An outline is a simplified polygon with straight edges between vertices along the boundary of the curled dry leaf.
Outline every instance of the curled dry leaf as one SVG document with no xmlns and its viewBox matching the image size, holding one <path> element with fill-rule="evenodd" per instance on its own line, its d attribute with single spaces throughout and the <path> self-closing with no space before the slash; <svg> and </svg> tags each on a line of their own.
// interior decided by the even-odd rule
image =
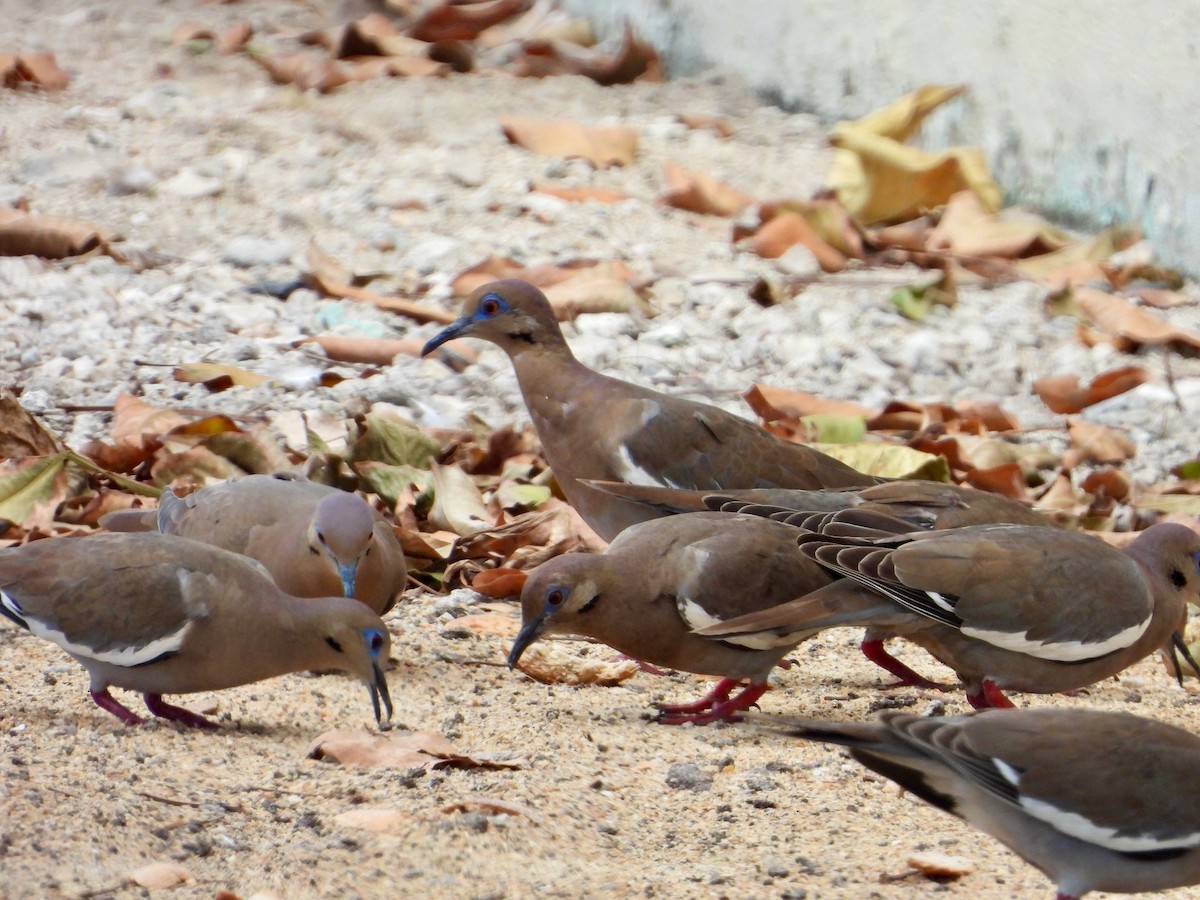
<svg viewBox="0 0 1200 900">
<path fill-rule="evenodd" d="M 65 218 L 32 214 L 18 209 L 0 209 L 0 256 L 16 256 L 31 255 L 51 259 L 59 259 L 81 255 L 107 246 L 104 234 L 97 228 L 89 223 Z"/>
<path fill-rule="evenodd" d="M 926 851 L 909 856 L 907 864 L 926 877 L 941 880 L 956 879 L 972 873 L 975 869 L 975 864 L 965 858 L 945 854 L 934 851 Z"/>
<path fill-rule="evenodd" d="M 853 402 L 829 400 L 809 393 L 779 388 L 764 384 L 754 384 L 743 396 L 758 417 L 767 423 L 787 419 L 799 419 L 805 416 L 820 415 L 869 417 L 876 415 L 876 410 Z"/>
<path fill-rule="evenodd" d="M 927 248 L 967 256 L 984 256 L 1011 259 L 1047 254 L 1073 243 L 1071 236 L 1034 215 L 1017 211 L 997 212 L 986 207 L 978 195 L 971 191 L 962 191 L 950 198 L 939 222 L 928 235 Z"/>
<path fill-rule="evenodd" d="M 211 363 L 186 363 L 173 369 L 173 376 L 177 381 L 193 384 L 202 384 L 213 392 L 220 392 L 235 386 L 246 387 L 256 387 L 269 380 L 266 375 L 256 373 L 234 366 Z"/>
<path fill-rule="evenodd" d="M 1002 193 L 992 178 L 982 152 L 976 148 L 952 148 L 936 154 L 906 144 L 929 113 L 964 90 L 961 86 L 926 85 L 854 122 L 839 122 L 831 132 L 830 142 L 837 150 L 826 182 L 851 215 L 861 226 L 907 220 L 943 204 L 961 190 L 973 190 L 989 210 L 999 209 Z"/>
<path fill-rule="evenodd" d="M 1107 371 L 1098 375 L 1086 386 L 1080 385 L 1078 376 L 1070 375 L 1050 376 L 1036 380 L 1031 389 L 1053 412 L 1061 414 L 1075 414 L 1090 406 L 1128 391 L 1150 379 L 1149 371 L 1139 366 L 1127 366 Z"/>
<path fill-rule="evenodd" d="M 128 877 L 130 881 L 141 887 L 151 890 L 171 888 L 181 884 L 190 884 L 195 883 L 195 879 L 181 864 L 171 861 L 164 861 L 147 864 L 131 872 Z"/>
<path fill-rule="evenodd" d="M 584 658 L 569 654 L 555 645 L 543 642 L 534 644 L 525 650 L 517 664 L 518 669 L 535 680 L 547 684 L 594 684 L 602 686 L 614 686 L 634 676 L 639 670 L 638 664 L 631 660 L 603 661 Z"/>
<path fill-rule="evenodd" d="M 493 523 L 479 490 L 472 478 L 463 470 L 453 466 L 440 466 L 435 462 L 430 465 L 434 480 L 434 502 L 429 514 L 429 521 L 439 528 L 449 530 L 461 535 L 467 535 L 492 527 Z"/>
<path fill-rule="evenodd" d="M 511 568 L 501 568 L 482 570 L 471 582 L 471 588 L 480 594 L 497 599 L 506 597 L 519 596 L 528 577 L 528 572 Z M 518 625 L 511 617 L 504 617 L 505 621 L 514 626 L 510 630 L 489 632 L 507 637 L 515 636 Z M 510 629 L 507 624 L 504 629 Z"/>
<path fill-rule="evenodd" d="M 316 56 L 305 52 L 283 56 L 270 56 L 253 54 L 249 57 L 267 72 L 272 81 L 277 84 L 294 85 L 302 90 L 314 90 L 320 93 L 326 93 L 349 82 L 350 78 L 338 65 L 335 61 L 325 56 Z"/>
<path fill-rule="evenodd" d="M 574 41 L 542 37 L 526 39 L 522 44 L 521 54 L 515 61 L 513 70 L 519 77 L 543 77 L 568 74 L 584 75 L 602 86 L 631 83 L 639 79 L 660 81 L 662 76 L 657 54 L 651 45 L 637 37 L 627 21 L 620 46 L 613 54 L 582 47 Z"/>
<path fill-rule="evenodd" d="M 667 187 L 666 193 L 660 198 L 664 205 L 702 214 L 722 216 L 734 216 L 751 205 L 753 198 L 705 173 L 686 169 L 668 161 L 664 166 L 664 177 Z"/>
<path fill-rule="evenodd" d="M 46 456 L 65 450 L 65 445 L 32 414 L 22 407 L 17 397 L 8 390 L 0 386 L 0 459 L 11 459 L 32 456 Z"/>
<path fill-rule="evenodd" d="M 540 155 L 570 158 L 574 157 L 583 158 L 598 169 L 632 164 L 636 155 L 639 134 L 635 129 L 623 126 L 585 127 L 569 120 L 544 120 L 512 115 L 500 117 L 498 121 L 506 137 L 510 142 Z"/>
<path fill-rule="evenodd" d="M 488 796 L 472 796 L 459 799 L 442 807 L 441 812 L 446 813 L 478 810 L 494 815 L 522 816 L 539 825 L 543 819 L 531 808 L 525 805 Z"/>
<path fill-rule="evenodd" d="M 1176 328 L 1152 313 L 1121 297 L 1090 288 L 1076 288 L 1073 293 L 1076 306 L 1102 331 L 1113 339 L 1113 343 L 1120 349 L 1129 350 L 1139 345 L 1181 344 L 1194 351 L 1200 350 L 1200 334 Z"/>
<path fill-rule="evenodd" d="M 15 54 L 0 54 L 0 84 L 9 88 L 16 88 L 26 84 L 48 90 L 60 90 L 68 86 L 71 77 L 59 67 L 53 52 L 42 52 Z"/>
<path fill-rule="evenodd" d="M 1101 495 L 1120 502 L 1128 500 L 1132 496 L 1133 485 L 1131 477 L 1126 473 L 1110 466 L 1106 466 L 1088 474 L 1080 485 L 1082 490 L 1093 495 Z"/>
<path fill-rule="evenodd" d="M 1070 469 L 1080 462 L 1087 461 L 1112 464 L 1121 462 L 1136 456 L 1136 445 L 1123 433 L 1113 428 L 1078 418 L 1074 418 L 1068 421 L 1068 430 L 1071 446 L 1064 458 L 1064 465 Z"/>
<path fill-rule="evenodd" d="M 450 40 L 472 41 L 486 29 L 527 10 L 531 0 L 489 0 L 491 1 L 465 4 L 450 2 L 439 5 L 423 14 L 408 30 L 409 36 L 421 41 L 432 42 Z"/>
<path fill-rule="evenodd" d="M 394 731 L 383 733 L 364 731 L 343 731 L 335 730 L 321 734 L 313 743 L 306 754 L 308 758 L 335 762 L 345 766 L 385 767 L 402 769 L 423 768 L 478 768 L 511 769 L 524 767 L 525 760 L 518 758 L 503 759 L 482 754 L 468 755 L 459 752 L 450 741 L 440 734 L 425 731 L 413 732 Z"/>
<path fill-rule="evenodd" d="M 767 221 L 754 235 L 750 244 L 751 250 L 757 255 L 766 259 L 779 258 L 791 247 L 797 244 L 803 245 L 813 253 L 824 272 L 838 272 L 845 268 L 846 260 L 844 255 L 824 241 L 811 226 L 802 214 L 794 211 L 785 211 Z"/>
</svg>

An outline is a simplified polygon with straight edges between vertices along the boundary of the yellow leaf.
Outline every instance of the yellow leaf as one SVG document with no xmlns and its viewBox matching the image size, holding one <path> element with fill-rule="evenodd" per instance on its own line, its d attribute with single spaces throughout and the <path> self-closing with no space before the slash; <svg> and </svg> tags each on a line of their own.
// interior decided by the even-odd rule
<svg viewBox="0 0 1200 900">
<path fill-rule="evenodd" d="M 874 442 L 862 442 L 853 444 L 821 444 L 818 449 L 863 473 L 882 477 L 918 479 L 946 482 L 951 481 L 949 467 L 944 457 L 922 452 L 903 445 Z"/>
<path fill-rule="evenodd" d="M 906 220 L 947 202 L 952 195 L 966 188 L 975 192 L 987 210 L 999 209 L 1003 194 L 992 178 L 982 150 L 970 147 L 952 148 L 936 153 L 905 145 L 925 117 L 940 104 L 962 92 L 962 87 L 926 86 L 854 122 L 839 122 L 831 132 L 830 141 L 837 150 L 826 182 L 859 225 Z"/>
</svg>

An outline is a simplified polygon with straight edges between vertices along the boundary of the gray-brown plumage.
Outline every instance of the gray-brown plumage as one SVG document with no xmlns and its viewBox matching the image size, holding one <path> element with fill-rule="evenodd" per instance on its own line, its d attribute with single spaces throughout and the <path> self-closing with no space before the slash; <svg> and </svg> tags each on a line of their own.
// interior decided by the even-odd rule
<svg viewBox="0 0 1200 900">
<path fill-rule="evenodd" d="M 646 506 L 663 514 L 709 510 L 759 515 L 802 527 L 808 516 L 855 510 L 882 514 L 909 524 L 912 529 L 941 530 L 981 524 L 1050 525 L 1047 518 L 1019 501 L 966 486 L 919 480 L 896 480 L 868 486 L 807 490 L 780 488 L 729 490 L 688 490 L 613 482 L 587 481 L 588 486 Z"/>
<path fill-rule="evenodd" d="M 877 724 L 837 723 L 759 716 L 754 723 L 806 739 L 845 745 L 854 759 L 935 807 L 952 814 L 996 838 L 1057 883 L 1057 900 L 1076 900 L 1090 891 L 1134 893 L 1200 884 L 1200 807 L 1195 800 L 1200 768 L 1200 738 L 1176 727 L 1124 713 L 1075 709 L 1028 709 L 982 712 L 956 717 L 926 718 L 893 712 L 882 713 Z"/>
<path fill-rule="evenodd" d="M 1200 534 L 1179 524 L 1158 524 L 1143 532 L 1122 551 L 1086 534 L 1036 526 L 997 525 L 871 537 L 842 537 L 807 532 L 798 538 L 801 550 L 840 578 L 830 585 L 781 606 L 701 629 L 701 635 L 716 637 L 756 636 L 862 624 L 911 639 L 958 673 L 973 706 L 1010 706 L 1002 690 L 1048 693 L 1078 689 L 1114 674 L 1178 638 L 1188 603 L 1200 602 Z"/>
<path fill-rule="evenodd" d="M 588 635 L 638 660 L 660 666 L 723 677 L 711 693 L 695 703 L 662 707 L 661 721 L 671 724 L 703 723 L 724 719 L 751 706 L 765 692 L 767 674 L 805 635 L 772 634 L 748 639 L 716 640 L 697 636 L 695 628 L 770 607 L 830 582 L 830 575 L 797 549 L 794 529 L 762 518 L 708 512 L 683 515 L 643 523 L 624 530 L 603 554 L 567 554 L 548 561 L 534 571 L 522 590 L 523 627 L 512 648 L 508 663 L 514 666 L 530 643 L 550 632 Z M 730 694 L 743 679 L 749 683 L 736 697 Z"/>
<path fill-rule="evenodd" d="M 368 686 L 378 722 L 381 698 L 390 718 L 391 703 L 383 670 L 388 658 L 391 637 L 381 619 L 361 602 L 344 597 L 298 598 L 282 593 L 259 564 L 243 556 L 180 537 L 143 533 L 98 535 L 75 539 L 50 539 L 0 551 L 0 613 L 37 636 L 54 642 L 77 660 L 89 672 L 91 697 L 97 704 L 130 725 L 143 721 L 109 694 L 110 686 L 139 691 L 153 714 L 194 727 L 216 727 L 202 716 L 164 702 L 161 695 L 219 690 L 311 668 L 345 671 Z"/>
<path fill-rule="evenodd" d="M 265 566 L 283 592 L 304 598 L 341 594 L 354 597 L 381 615 L 391 609 L 406 583 L 406 561 L 393 529 L 359 495 L 309 481 L 265 475 L 253 475 L 205 488 L 181 497 L 165 490 L 153 519 L 145 513 L 111 514 L 100 521 L 109 530 L 140 530 L 156 526 L 162 533 L 193 539 L 254 558 Z"/>
<path fill-rule="evenodd" d="M 1051 525 L 1050 521 L 1025 505 L 1009 498 L 968 487 L 934 482 L 899 480 L 867 487 L 817 490 L 761 489 L 711 492 L 590 481 L 590 486 L 654 508 L 664 515 L 705 508 L 767 517 L 806 530 L 829 534 L 878 536 L 880 531 L 899 535 L 916 529 L 942 530 L 985 524 Z M 891 655 L 886 648 L 886 641 L 897 634 L 889 628 L 911 631 L 912 619 L 902 614 L 889 616 L 879 610 L 864 634 L 860 649 L 867 658 L 899 679 L 899 684 L 929 688 L 941 687 Z"/>
<path fill-rule="evenodd" d="M 645 506 L 580 484 L 581 478 L 691 489 L 724 489 L 770 487 L 811 488 L 870 485 L 879 481 L 811 448 L 779 439 L 751 422 L 716 407 L 672 396 L 602 375 L 584 366 L 571 353 L 547 298 L 535 286 L 519 280 L 505 280 L 481 286 L 466 299 L 463 316 L 425 344 L 425 355 L 452 338 L 471 336 L 490 341 L 505 351 L 512 361 L 520 389 L 549 464 L 569 501 L 601 536 L 610 540 L 630 525 L 658 516 Z"/>
</svg>

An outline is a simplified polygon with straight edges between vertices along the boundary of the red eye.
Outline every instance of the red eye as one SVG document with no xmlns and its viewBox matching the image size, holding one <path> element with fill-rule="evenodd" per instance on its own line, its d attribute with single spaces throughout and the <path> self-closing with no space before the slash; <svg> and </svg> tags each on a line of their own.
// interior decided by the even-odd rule
<svg viewBox="0 0 1200 900">
<path fill-rule="evenodd" d="M 499 300 L 494 297 L 490 296 L 484 299 L 480 305 L 480 309 L 486 316 L 493 316 L 498 314 L 501 310 L 501 304 Z"/>
<path fill-rule="evenodd" d="M 559 588 L 554 588 L 549 591 L 546 596 L 545 601 L 547 607 L 555 608 L 561 605 L 564 601 L 566 597 L 566 592 Z"/>
</svg>

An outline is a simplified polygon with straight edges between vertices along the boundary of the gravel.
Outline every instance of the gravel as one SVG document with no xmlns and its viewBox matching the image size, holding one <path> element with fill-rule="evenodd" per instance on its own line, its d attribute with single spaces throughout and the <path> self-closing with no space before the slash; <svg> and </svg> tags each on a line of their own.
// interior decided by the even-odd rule
<svg viewBox="0 0 1200 900">
<path fill-rule="evenodd" d="M 853 272 L 813 285 L 790 302 L 764 309 L 747 297 L 754 279 L 813 273 L 813 261 L 801 250 L 767 262 L 730 244 L 729 223 L 658 207 L 664 161 L 708 172 L 757 197 L 808 196 L 820 187 L 830 158 L 820 122 L 761 104 L 741 86 L 713 75 L 605 90 L 581 78 L 522 80 L 486 75 L 366 82 L 321 97 L 272 85 L 251 61 L 169 47 L 172 28 L 192 18 L 218 29 L 249 19 L 261 48 L 290 51 L 288 35 L 332 25 L 332 5 L 259 0 L 215 5 L 137 0 L 112 5 L 0 0 L 7 35 L 26 49 L 52 48 L 74 79 L 62 94 L 0 91 L 0 202 L 28 200 L 35 212 L 83 219 L 124 238 L 124 250 L 163 255 L 163 264 L 137 271 L 102 255 L 61 261 L 0 257 L 0 379 L 75 448 L 107 433 L 112 420 L 102 409 L 120 392 L 140 393 L 149 403 L 292 421 L 298 412 L 337 421 L 378 401 L 396 405 L 421 424 L 447 426 L 475 415 L 496 426 L 525 418 L 509 363 L 488 345 L 462 374 L 429 360 L 401 357 L 376 376 L 319 388 L 319 372 L 359 373 L 293 341 L 317 333 L 426 339 L 437 330 L 351 301 L 329 301 L 302 287 L 283 302 L 248 290 L 254 283 L 290 281 L 309 241 L 358 273 L 382 273 L 371 288 L 424 293 L 429 303 L 453 310 L 448 286 L 455 273 L 494 254 L 530 263 L 617 258 L 654 282 L 650 316 L 588 315 L 564 328 L 575 351 L 589 366 L 750 415 L 739 395 L 756 381 L 879 406 L 893 398 L 947 401 L 997 399 L 1040 441 L 1062 448 L 1062 422 L 1029 393 L 1031 381 L 1045 374 L 1092 375 L 1134 361 L 1155 372 L 1152 382 L 1089 410 L 1084 417 L 1127 429 L 1139 448 L 1129 470 L 1148 483 L 1195 454 L 1200 362 L 1175 355 L 1129 356 L 1078 342 L 1074 321 L 1043 316 L 1044 289 L 1026 283 L 963 291 L 959 305 L 917 325 L 898 316 L 886 299 L 894 286 L 926 276 L 918 270 Z M 465 646 L 440 632 L 471 600 L 414 598 L 390 616 L 400 659 L 391 677 L 403 721 L 434 729 L 456 710 L 462 746 L 524 752 L 534 761 L 522 772 L 450 772 L 414 781 L 386 771 L 344 771 L 305 759 L 306 744 L 326 727 L 362 725 L 360 688 L 337 679 L 283 679 L 205 698 L 241 724 L 217 735 L 182 734 L 167 726 L 124 731 L 87 702 L 81 672 L 46 643 L 0 628 L 0 670 L 9 699 L 0 713 L 0 802 L 12 812 L 0 826 L 0 894 L 31 896 L 136 893 L 114 886 L 141 863 L 178 857 L 201 881 L 171 896 L 210 897 L 219 887 L 293 897 L 406 892 L 426 896 L 923 896 L 926 883 L 877 884 L 880 873 L 902 871 L 915 840 L 964 839 L 957 823 L 906 800 L 824 748 L 772 742 L 734 729 L 662 729 L 641 719 L 660 682 L 641 674 L 623 688 L 580 690 L 532 684 L 500 668 L 456 665 L 406 651 L 406 640 L 456 654 Z M 831 635 L 764 699 L 764 708 L 793 714 L 865 716 L 878 695 L 875 673 L 856 659 L 853 635 Z M 636 126 L 642 141 L 637 165 L 595 173 L 580 161 L 539 158 L 504 142 L 495 116 L 510 113 Z M 973 897 L 1041 896 L 1046 880 L 1007 854 L 969 838 L 978 872 L 948 890 Z M 225 362 L 268 374 L 270 383 L 218 393 L 172 379 L 174 364 Z M 1137 668 L 1138 710 L 1185 722 L 1195 710 L 1153 661 Z M 334 816 L 363 801 L 404 810 L 408 826 L 380 835 L 334 829 Z M 526 192 L 541 180 L 615 187 L 636 197 L 614 205 L 570 204 Z M 449 803 L 492 793 L 541 810 L 543 822 L 440 812 Z M 682 128 L 673 117 L 684 111 L 727 116 L 734 138 Z M 713 774 L 693 763 L 731 744 L 738 762 Z M 1097 687 L 1089 702 L 1122 709 L 1129 693 L 1116 684 Z M 1190 306 L 1168 314 L 1176 326 L 1200 330 L 1200 311 Z M 669 684 L 682 700 L 700 686 L 681 677 Z M 849 699 L 822 702 L 834 680 Z M 762 768 L 783 753 L 795 770 Z M 915 709 L 943 701 L 918 691 Z"/>
</svg>

